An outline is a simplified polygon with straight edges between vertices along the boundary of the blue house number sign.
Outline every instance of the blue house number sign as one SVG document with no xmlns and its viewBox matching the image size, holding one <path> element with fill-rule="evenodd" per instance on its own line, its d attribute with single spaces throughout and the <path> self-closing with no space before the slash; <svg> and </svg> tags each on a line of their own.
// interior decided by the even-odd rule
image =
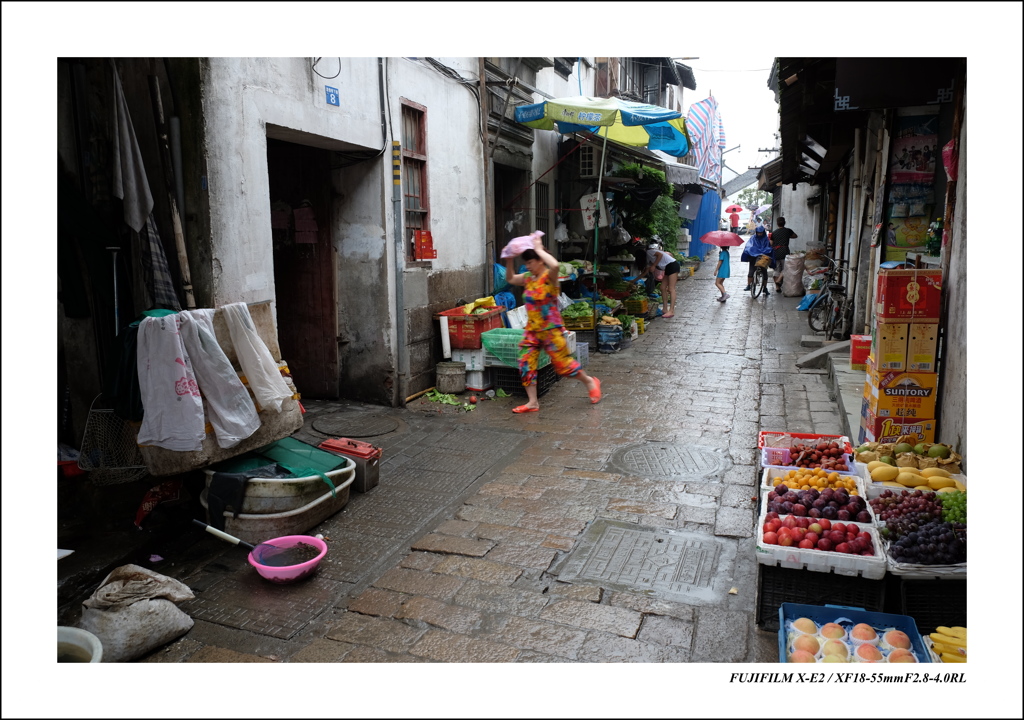
<svg viewBox="0 0 1024 720">
<path fill-rule="evenodd" d="M 325 87 L 326 93 L 326 101 L 328 105 L 340 106 L 340 100 L 339 93 L 338 89 L 331 87 L 327 86 Z"/>
</svg>

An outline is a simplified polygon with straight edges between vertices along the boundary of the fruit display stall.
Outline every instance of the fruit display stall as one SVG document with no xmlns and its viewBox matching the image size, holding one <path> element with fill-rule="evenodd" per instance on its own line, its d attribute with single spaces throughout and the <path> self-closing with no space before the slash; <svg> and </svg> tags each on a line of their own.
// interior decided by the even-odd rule
<svg viewBox="0 0 1024 720">
<path fill-rule="evenodd" d="M 755 550 L 758 567 L 757 625 L 779 634 L 781 662 L 966 662 L 966 478 L 961 469 L 962 458 L 952 447 L 939 443 L 868 442 L 854 448 L 846 436 L 762 431 L 758 440 L 761 470 Z M 898 630 L 912 638 L 913 646 L 885 641 L 886 633 Z M 825 626 L 838 624 L 845 634 L 842 638 L 821 634 Z M 817 608 L 811 618 L 795 614 L 793 608 Z M 861 638 L 853 630 L 863 623 L 874 635 Z M 793 626 L 797 619 L 804 620 L 805 632 Z M 855 622 L 856 613 L 866 613 Z"/>
</svg>

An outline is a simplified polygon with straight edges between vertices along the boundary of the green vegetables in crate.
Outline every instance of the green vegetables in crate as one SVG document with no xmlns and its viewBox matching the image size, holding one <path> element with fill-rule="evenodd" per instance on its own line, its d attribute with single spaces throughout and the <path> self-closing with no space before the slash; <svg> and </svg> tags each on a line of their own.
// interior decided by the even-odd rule
<svg viewBox="0 0 1024 720">
<path fill-rule="evenodd" d="M 623 328 L 627 330 L 631 328 L 635 321 L 635 317 L 628 315 L 619 315 L 618 318 L 620 321 Z"/>
<path fill-rule="evenodd" d="M 591 317 L 593 314 L 593 308 L 589 303 L 583 302 L 579 302 L 568 306 L 561 313 L 564 318 L 574 318 Z"/>
</svg>

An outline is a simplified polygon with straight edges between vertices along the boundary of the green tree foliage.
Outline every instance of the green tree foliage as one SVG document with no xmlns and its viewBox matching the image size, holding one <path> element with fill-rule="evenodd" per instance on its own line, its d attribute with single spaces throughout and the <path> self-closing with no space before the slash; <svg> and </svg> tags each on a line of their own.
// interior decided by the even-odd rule
<svg viewBox="0 0 1024 720">
<path fill-rule="evenodd" d="M 648 239 L 655 235 L 660 237 L 665 248 L 672 251 L 676 249 L 681 224 L 678 214 L 679 203 L 672 199 L 673 187 L 667 180 L 664 172 L 634 163 L 622 165 L 616 172 L 622 176 L 631 178 L 637 181 L 637 189 L 643 190 L 656 189 L 660 190 L 660 195 L 650 207 L 644 207 L 643 203 L 636 200 L 627 192 L 616 196 L 615 205 L 623 216 L 623 225 L 630 235 Z"/>
<path fill-rule="evenodd" d="M 748 209 L 753 210 L 763 205 L 770 205 L 773 198 L 769 193 L 748 187 L 740 191 L 737 197 L 737 204 L 738 204 Z"/>
</svg>

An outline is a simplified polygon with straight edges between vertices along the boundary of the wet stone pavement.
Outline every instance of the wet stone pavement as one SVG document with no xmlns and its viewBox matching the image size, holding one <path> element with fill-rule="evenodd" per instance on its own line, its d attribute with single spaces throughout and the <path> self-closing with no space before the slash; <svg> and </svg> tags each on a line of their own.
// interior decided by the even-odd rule
<svg viewBox="0 0 1024 720">
<path fill-rule="evenodd" d="M 472 412 L 419 399 L 402 410 L 341 402 L 308 401 L 305 425 L 296 437 L 315 443 L 344 431 L 384 449 L 379 485 L 365 494 L 353 492 L 346 508 L 309 532 L 324 534 L 330 549 L 316 577 L 294 586 L 275 586 L 257 577 L 240 550 L 206 537 L 171 569 L 197 597 L 180 606 L 196 620 L 189 634 L 144 658 L 143 662 L 372 662 L 575 663 L 775 662 L 778 637 L 755 627 L 757 580 L 753 533 L 758 462 L 756 437 L 760 428 L 839 434 L 842 423 L 822 370 L 797 370 L 807 317 L 794 309 L 800 300 L 776 295 L 752 301 L 740 276 L 725 282 L 732 298 L 718 304 L 709 261 L 693 276 L 679 281 L 676 317 L 654 320 L 630 348 L 611 355 L 591 350 L 589 370 L 603 381 L 604 400 L 592 406 L 581 383 L 565 378 L 540 399 L 540 413 L 514 416 L 520 397 L 482 400 Z"/>
</svg>

